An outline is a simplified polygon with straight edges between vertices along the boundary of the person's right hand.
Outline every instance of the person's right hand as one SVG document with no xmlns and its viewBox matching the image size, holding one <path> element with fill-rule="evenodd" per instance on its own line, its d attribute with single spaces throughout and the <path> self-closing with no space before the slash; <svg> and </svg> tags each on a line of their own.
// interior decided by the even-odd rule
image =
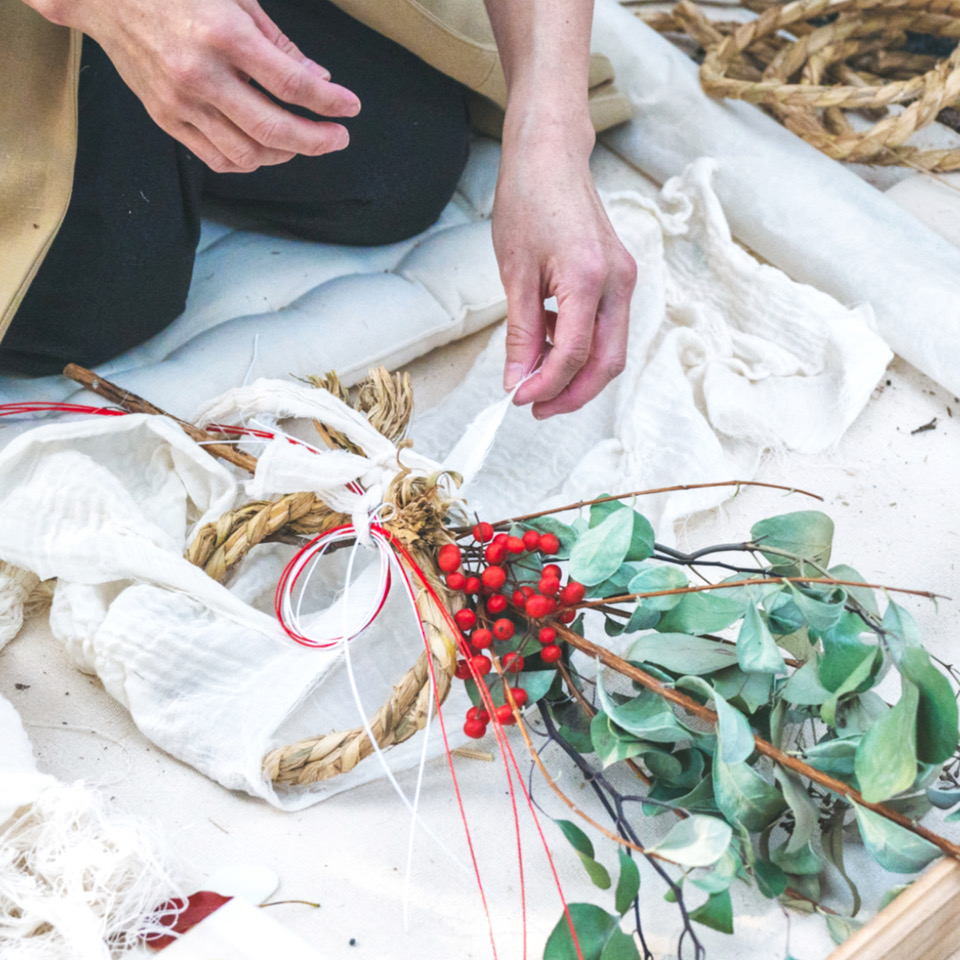
<svg viewBox="0 0 960 960">
<path fill-rule="evenodd" d="M 329 72 L 302 54 L 261 9 L 256 0 L 26 0 L 42 15 L 54 22 L 79 29 L 100 44 L 130 88 L 139 97 L 155 122 L 217 172 L 248 172 L 260 166 L 285 162 L 297 154 L 316 155 L 344 148 L 350 137 L 341 124 L 302 118 L 278 105 L 248 82 L 252 80 L 285 103 L 298 105 L 324 117 L 355 116 L 361 105 L 352 91 L 331 82 Z"/>
</svg>

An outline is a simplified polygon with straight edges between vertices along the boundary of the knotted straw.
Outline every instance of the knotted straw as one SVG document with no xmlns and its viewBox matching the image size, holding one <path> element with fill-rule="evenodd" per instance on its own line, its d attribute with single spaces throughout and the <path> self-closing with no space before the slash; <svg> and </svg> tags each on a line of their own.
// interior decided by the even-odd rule
<svg viewBox="0 0 960 960">
<path fill-rule="evenodd" d="M 692 37 L 706 52 L 699 74 L 705 91 L 714 96 L 746 100 L 763 106 L 789 129 L 834 159 L 885 165 L 902 164 L 936 173 L 960 169 L 960 149 L 922 150 L 906 144 L 910 137 L 960 100 L 960 46 L 944 59 L 907 52 L 908 31 L 951 39 L 960 39 L 960 0 L 800 0 L 782 5 L 743 0 L 743 6 L 762 11 L 749 23 L 711 22 L 691 0 L 681 0 L 669 14 L 656 14 L 645 19 L 660 32 L 680 32 Z M 856 131 L 844 111 L 856 111 L 876 122 L 866 130 Z M 889 106 L 903 107 L 892 113 Z"/>
<path fill-rule="evenodd" d="M 220 582 L 253 546 L 271 537 L 316 535 L 350 522 L 350 516 L 333 510 L 312 493 L 298 491 L 271 501 L 254 501 L 228 513 L 199 530 L 185 556 Z M 425 726 L 430 708 L 431 687 L 435 679 L 437 705 L 446 699 L 456 665 L 456 647 L 445 613 L 427 589 L 418 588 L 416 602 L 429 647 L 396 683 L 390 696 L 368 722 L 380 749 L 403 742 Z M 443 521 L 458 503 L 444 494 L 440 476 L 413 476 L 400 463 L 384 499 L 394 510 L 382 526 L 406 548 L 432 588 L 452 610 L 456 607 L 455 597 L 443 585 L 434 559 L 438 546 L 453 541 Z M 263 772 L 275 785 L 289 787 L 329 779 L 351 770 L 375 749 L 363 726 L 312 736 L 271 751 L 263 758 Z M 378 368 L 350 394 L 333 374 L 310 382 L 329 391 L 364 414 L 378 431 L 401 446 L 412 412 L 412 394 L 409 378 Z M 322 423 L 314 423 L 328 447 L 364 454 L 346 437 Z"/>
</svg>

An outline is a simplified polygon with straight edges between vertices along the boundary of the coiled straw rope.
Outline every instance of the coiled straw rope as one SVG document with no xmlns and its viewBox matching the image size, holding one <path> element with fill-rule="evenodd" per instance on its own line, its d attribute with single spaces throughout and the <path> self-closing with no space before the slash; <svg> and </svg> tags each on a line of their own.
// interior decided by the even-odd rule
<svg viewBox="0 0 960 960">
<path fill-rule="evenodd" d="M 317 535 L 349 522 L 351 517 L 333 510 L 311 492 L 293 492 L 274 501 L 254 501 L 228 513 L 199 530 L 185 556 L 220 582 L 254 545 L 284 534 Z M 424 727 L 427 719 L 432 686 L 435 677 L 437 703 L 442 703 L 448 694 L 456 664 L 456 646 L 444 613 L 426 589 L 417 591 L 417 604 L 429 646 L 395 685 L 389 698 L 368 722 L 380 748 L 403 742 Z M 435 592 L 453 607 L 455 603 L 439 577 L 434 558 L 437 547 L 452 540 L 442 520 L 456 503 L 444 495 L 438 477 L 413 477 L 401 468 L 384 499 L 395 508 L 391 518 L 383 524 L 407 549 Z M 264 775 L 278 786 L 292 787 L 328 779 L 348 771 L 375 750 L 363 726 L 314 736 L 271 750 L 263 759 Z M 364 413 L 376 429 L 395 442 L 401 441 L 412 413 L 412 394 L 408 376 L 392 376 L 380 367 L 350 395 L 333 374 L 311 380 Z M 314 424 L 328 446 L 362 454 L 348 439 L 324 424 Z"/>
<path fill-rule="evenodd" d="M 691 0 L 681 0 L 671 12 L 644 17 L 649 24 L 662 32 L 688 34 L 706 51 L 699 74 L 705 91 L 714 96 L 746 100 L 763 106 L 789 129 L 834 159 L 875 164 L 903 164 L 935 173 L 960 169 L 960 149 L 922 150 L 906 143 L 916 132 L 936 120 L 941 112 L 960 102 L 960 46 L 944 58 L 910 52 L 910 34 L 924 34 L 951 40 L 960 39 L 960 0 L 799 0 L 781 5 L 760 0 L 742 0 L 742 5 L 760 13 L 748 23 L 711 22 Z M 846 114 L 853 110 L 875 123 L 867 129 L 857 131 Z"/>
</svg>

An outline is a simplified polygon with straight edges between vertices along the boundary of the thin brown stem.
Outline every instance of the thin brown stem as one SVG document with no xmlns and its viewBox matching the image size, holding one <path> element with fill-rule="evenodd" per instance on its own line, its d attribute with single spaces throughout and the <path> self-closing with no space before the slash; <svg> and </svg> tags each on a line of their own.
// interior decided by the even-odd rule
<svg viewBox="0 0 960 960">
<path fill-rule="evenodd" d="M 696 586 L 607 597 L 598 600 L 586 601 L 573 605 L 575 609 L 599 608 L 605 605 L 662 596 L 678 595 L 722 589 L 732 589 L 744 586 L 787 583 L 818 584 L 876 589 L 913 595 L 929 599 L 951 599 L 948 597 L 928 591 L 915 590 L 884 585 L 822 577 L 772 576 L 717 583 L 712 583 Z"/>
<path fill-rule="evenodd" d="M 553 514 L 579 509 L 596 504 L 621 500 L 626 498 L 664 493 L 728 486 L 753 486 L 780 490 L 792 493 L 797 493 L 823 502 L 823 496 L 794 487 L 749 480 L 731 480 L 727 481 L 693 484 L 687 484 L 633 491 L 615 495 L 609 495 L 588 500 L 584 500 L 559 507 L 509 518 L 493 524 L 494 527 L 501 527 L 512 523 L 521 522 Z"/>
<path fill-rule="evenodd" d="M 123 389 L 86 368 L 70 363 L 63 371 L 64 375 L 131 413 L 143 413 L 166 417 L 177 423 L 185 433 L 202 446 L 206 453 L 227 461 L 251 473 L 256 472 L 257 458 L 236 448 L 229 444 L 220 443 L 209 434 L 192 424 L 169 413 L 140 397 Z"/>
</svg>

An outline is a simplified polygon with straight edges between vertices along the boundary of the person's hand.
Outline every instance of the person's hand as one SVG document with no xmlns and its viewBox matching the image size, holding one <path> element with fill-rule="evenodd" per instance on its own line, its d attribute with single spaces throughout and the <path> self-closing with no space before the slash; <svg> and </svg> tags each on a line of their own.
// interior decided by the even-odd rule
<svg viewBox="0 0 960 960">
<path fill-rule="evenodd" d="M 304 56 L 266 15 L 255 0 L 28 0 L 46 19 L 79 29 L 99 42 L 126 83 L 141 100 L 155 122 L 217 172 L 247 172 L 263 165 L 283 163 L 297 154 L 317 155 L 346 147 L 349 137 L 341 124 L 302 118 L 279 106 L 250 83 L 251 79 L 282 102 L 299 106 L 325 117 L 354 116 L 360 109 L 359 99 L 349 90 L 331 82 L 329 72 Z"/>
<path fill-rule="evenodd" d="M 596 396 L 625 367 L 630 299 L 636 280 L 636 264 L 616 235 L 597 194 L 588 166 L 593 130 L 576 144 L 566 128 L 529 129 L 505 139 L 493 216 L 493 240 L 508 301 L 507 352 L 504 387 L 509 390 L 543 360 L 540 370 L 518 389 L 515 403 L 533 403 L 532 412 L 539 419 L 576 410 Z M 555 295 L 558 314 L 544 310 L 543 300 Z"/>
</svg>

